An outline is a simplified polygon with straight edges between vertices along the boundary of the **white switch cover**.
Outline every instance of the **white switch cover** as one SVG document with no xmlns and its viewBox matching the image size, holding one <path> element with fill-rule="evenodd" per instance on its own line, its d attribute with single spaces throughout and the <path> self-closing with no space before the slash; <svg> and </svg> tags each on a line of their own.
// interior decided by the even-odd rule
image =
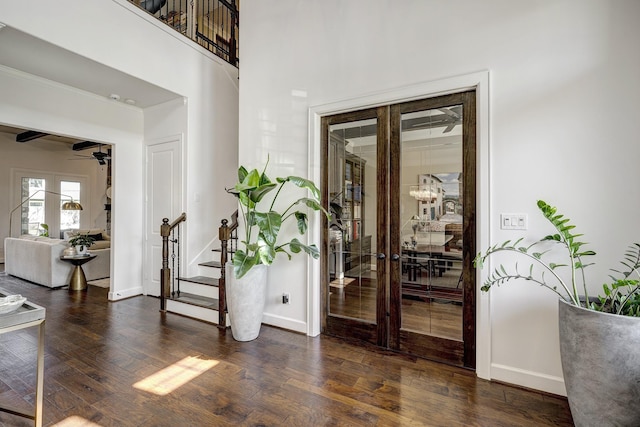
<svg viewBox="0 0 640 427">
<path fill-rule="evenodd" d="M 528 222 L 527 214 L 518 214 L 504 213 L 500 215 L 500 228 L 506 230 L 526 230 Z"/>
</svg>

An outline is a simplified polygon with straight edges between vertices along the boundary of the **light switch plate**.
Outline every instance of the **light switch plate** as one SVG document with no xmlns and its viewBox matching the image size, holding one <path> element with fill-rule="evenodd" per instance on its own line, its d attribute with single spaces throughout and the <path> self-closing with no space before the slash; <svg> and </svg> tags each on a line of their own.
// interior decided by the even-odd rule
<svg viewBox="0 0 640 427">
<path fill-rule="evenodd" d="M 506 230 L 526 230 L 528 225 L 528 221 L 527 214 L 520 214 L 504 213 L 500 215 L 500 228 Z"/>
</svg>

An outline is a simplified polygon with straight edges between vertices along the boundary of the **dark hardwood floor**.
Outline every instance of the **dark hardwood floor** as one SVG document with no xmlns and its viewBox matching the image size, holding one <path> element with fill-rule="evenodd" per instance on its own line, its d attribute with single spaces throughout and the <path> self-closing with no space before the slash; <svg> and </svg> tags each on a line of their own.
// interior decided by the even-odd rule
<svg viewBox="0 0 640 427">
<path fill-rule="evenodd" d="M 175 315 L 159 313 L 158 299 L 142 296 L 111 303 L 107 301 L 107 289 L 90 286 L 86 292 L 74 293 L 37 286 L 1 273 L 0 277 L 0 288 L 27 296 L 29 300 L 47 308 L 46 331 L 44 418 L 46 426 L 326 426 L 397 426 L 571 426 L 572 422 L 566 399 L 538 393 L 477 379 L 473 372 L 352 344 L 327 336 L 313 338 L 263 325 L 260 337 L 252 342 L 240 343 L 211 325 Z M 30 328 L 0 335 L 0 405 L 31 411 L 34 397 L 37 328 Z M 0 412 L 0 426 L 29 426 L 31 421 Z"/>
</svg>

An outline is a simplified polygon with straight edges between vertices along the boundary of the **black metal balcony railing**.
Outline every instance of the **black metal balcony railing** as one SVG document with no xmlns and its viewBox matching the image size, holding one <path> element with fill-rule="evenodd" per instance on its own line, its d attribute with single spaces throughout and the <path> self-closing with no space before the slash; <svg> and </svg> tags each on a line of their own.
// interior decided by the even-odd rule
<svg viewBox="0 0 640 427">
<path fill-rule="evenodd" d="M 239 21 L 238 0 L 128 0 L 165 23 L 180 33 L 188 37 L 234 66 L 238 67 L 238 35 Z"/>
</svg>

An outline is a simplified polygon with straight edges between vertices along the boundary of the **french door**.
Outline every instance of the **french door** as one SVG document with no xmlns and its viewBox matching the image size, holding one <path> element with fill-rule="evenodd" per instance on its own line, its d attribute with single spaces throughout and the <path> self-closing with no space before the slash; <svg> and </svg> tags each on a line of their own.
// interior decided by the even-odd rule
<svg viewBox="0 0 640 427">
<path fill-rule="evenodd" d="M 323 259 L 325 267 L 322 272 L 323 332 L 332 335 L 369 342 L 381 347 L 475 369 L 475 284 L 472 263 L 475 251 L 475 91 L 469 91 L 439 97 L 378 107 L 326 117 L 322 119 L 323 173 L 322 192 L 332 219 L 324 223 Z"/>
</svg>

